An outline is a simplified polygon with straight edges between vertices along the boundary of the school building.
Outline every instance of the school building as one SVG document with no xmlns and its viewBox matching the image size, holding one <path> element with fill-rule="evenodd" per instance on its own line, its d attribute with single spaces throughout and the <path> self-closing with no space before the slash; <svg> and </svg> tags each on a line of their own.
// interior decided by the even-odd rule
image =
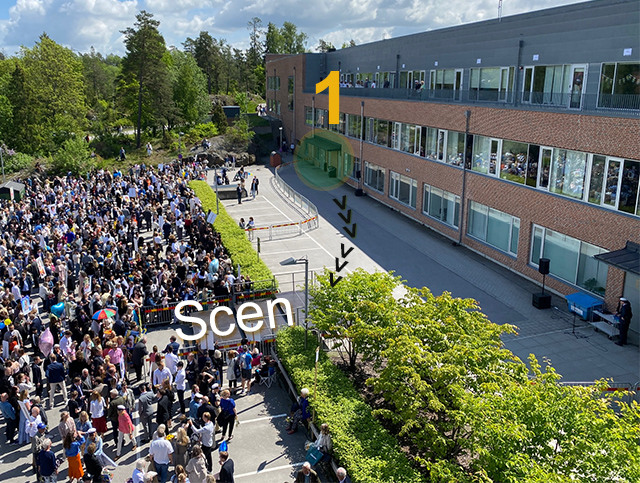
<svg viewBox="0 0 640 483">
<path fill-rule="evenodd" d="M 582 290 L 603 301 L 607 309 L 615 312 L 620 296 L 630 299 L 634 314 L 629 335 L 637 344 L 640 318 L 640 2 L 636 0 L 597 0 L 395 38 L 325 53 L 267 56 L 267 106 L 272 116 L 281 119 L 286 140 L 297 143 L 310 133 L 324 139 L 310 145 L 314 164 L 320 169 L 348 177 L 357 194 L 363 193 L 528 279 L 542 282 L 538 260 L 550 259 L 547 287 L 563 296 Z M 339 124 L 328 124 L 328 89 L 317 95 L 315 86 L 333 71 L 339 71 Z M 323 132 L 345 137 L 351 149 L 344 149 Z M 298 145 L 309 157 L 309 142 Z"/>
</svg>

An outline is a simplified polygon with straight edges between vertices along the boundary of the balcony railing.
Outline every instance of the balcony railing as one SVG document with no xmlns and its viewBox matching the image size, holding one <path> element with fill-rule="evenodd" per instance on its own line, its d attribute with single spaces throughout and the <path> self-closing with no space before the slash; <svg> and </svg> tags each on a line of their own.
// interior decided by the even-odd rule
<svg viewBox="0 0 640 483">
<path fill-rule="evenodd" d="M 427 102 L 446 103 L 458 102 L 466 104 L 511 107 L 538 109 L 564 110 L 610 112 L 620 115 L 626 115 L 635 116 L 640 115 L 640 95 L 594 94 L 577 93 L 519 92 L 488 89 L 472 89 L 468 90 L 444 89 L 369 88 L 349 88 L 341 87 L 340 96 L 423 101 Z"/>
</svg>

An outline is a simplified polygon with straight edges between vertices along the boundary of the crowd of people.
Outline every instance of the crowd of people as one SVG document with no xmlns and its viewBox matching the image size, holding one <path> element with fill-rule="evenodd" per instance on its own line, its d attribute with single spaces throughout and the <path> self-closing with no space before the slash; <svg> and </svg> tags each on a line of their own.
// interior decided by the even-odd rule
<svg viewBox="0 0 640 483">
<path fill-rule="evenodd" d="M 7 444 L 30 447 L 33 471 L 43 483 L 56 483 L 59 467 L 66 458 L 69 482 L 106 482 L 124 453 L 150 443 L 148 456 L 136 460 L 130 482 L 189 483 L 233 482 L 234 463 L 227 448 L 238 420 L 233 395 L 250 393 L 253 379 L 274 375 L 275 362 L 244 342 L 235 350 L 189 353 L 185 358 L 174 335 L 161 352 L 156 345 L 150 349 L 140 321 L 143 307 L 207 297 L 207 291 L 219 295 L 252 288 L 250 279 L 236 280 L 218 234 L 214 232 L 187 182 L 204 177 L 207 166 L 196 157 L 154 167 L 135 165 L 126 172 L 97 171 L 84 178 L 74 176 L 26 179 L 26 196 L 21 200 L 0 200 L 0 323 L 1 353 L 0 402 Z M 304 391 L 291 417 L 290 433 L 309 417 L 305 402 L 309 392 Z M 327 428 L 314 446 L 325 456 L 330 452 L 330 437 Z M 306 482 L 315 472 L 305 465 L 298 473 L 296 481 Z M 59 421 L 49 421 L 47 410 L 61 408 Z M 63 452 L 57 454 L 51 447 L 59 435 Z M 214 463 L 213 450 L 218 449 L 218 468 Z M 111 439 L 114 451 L 104 452 Z"/>
</svg>

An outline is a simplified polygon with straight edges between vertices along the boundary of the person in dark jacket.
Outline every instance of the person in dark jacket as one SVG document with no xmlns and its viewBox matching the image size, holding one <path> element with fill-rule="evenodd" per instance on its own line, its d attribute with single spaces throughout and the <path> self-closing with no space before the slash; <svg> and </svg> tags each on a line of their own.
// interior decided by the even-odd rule
<svg viewBox="0 0 640 483">
<path fill-rule="evenodd" d="M 97 447 L 95 443 L 90 443 L 87 448 L 86 454 L 84 456 L 84 460 L 87 472 L 87 473 L 91 475 L 93 483 L 102 483 L 102 466 L 99 459 L 97 458 L 95 454 Z"/>
<path fill-rule="evenodd" d="M 64 405 L 66 406 L 68 402 L 67 392 L 65 380 L 66 376 L 66 371 L 64 365 L 60 362 L 57 361 L 56 354 L 52 353 L 49 357 L 50 363 L 46 369 L 46 373 L 49 384 L 48 407 L 50 410 L 54 405 L 54 401 L 56 388 L 60 388 L 63 394 L 64 400 Z"/>
<path fill-rule="evenodd" d="M 171 417 L 171 407 L 172 405 L 168 396 L 164 389 L 160 389 L 157 394 L 156 397 L 158 400 L 156 418 L 156 422 L 158 425 L 162 424 L 167 425 L 167 423 Z"/>
<path fill-rule="evenodd" d="M 222 483 L 234 483 L 234 463 L 232 459 L 229 459 L 229 455 L 227 451 L 219 451 L 219 463 L 221 464 L 221 468 L 215 481 Z"/>
<path fill-rule="evenodd" d="M 132 363 L 135 369 L 137 382 L 141 381 L 142 377 L 142 369 L 144 365 L 145 360 L 145 356 L 148 355 L 148 350 L 146 346 L 147 338 L 143 337 L 140 341 L 136 343 L 132 351 Z"/>
<path fill-rule="evenodd" d="M 622 346 L 627 343 L 627 335 L 629 327 L 631 322 L 632 314 L 631 305 L 627 298 L 621 296 L 617 311 L 617 315 L 620 320 L 619 328 L 620 332 L 620 340 L 615 344 Z"/>
<path fill-rule="evenodd" d="M 38 455 L 38 470 L 44 483 L 52 483 L 57 480 L 58 466 L 55 454 L 51 450 L 51 445 L 52 443 L 50 439 L 45 439 L 42 444 L 42 449 Z"/>
</svg>

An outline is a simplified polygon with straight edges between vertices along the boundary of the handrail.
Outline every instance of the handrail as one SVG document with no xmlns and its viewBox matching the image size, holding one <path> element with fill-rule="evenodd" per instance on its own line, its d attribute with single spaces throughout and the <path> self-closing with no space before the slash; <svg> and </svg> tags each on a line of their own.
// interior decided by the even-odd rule
<svg viewBox="0 0 640 483">
<path fill-rule="evenodd" d="M 275 168 L 275 183 L 285 197 L 286 197 L 295 205 L 302 209 L 306 213 L 307 217 L 306 222 L 314 222 L 314 228 L 319 227 L 319 216 L 317 207 L 310 200 L 299 193 L 290 186 L 280 177 L 279 172 L 280 169 L 293 163 L 284 163 Z"/>
</svg>

